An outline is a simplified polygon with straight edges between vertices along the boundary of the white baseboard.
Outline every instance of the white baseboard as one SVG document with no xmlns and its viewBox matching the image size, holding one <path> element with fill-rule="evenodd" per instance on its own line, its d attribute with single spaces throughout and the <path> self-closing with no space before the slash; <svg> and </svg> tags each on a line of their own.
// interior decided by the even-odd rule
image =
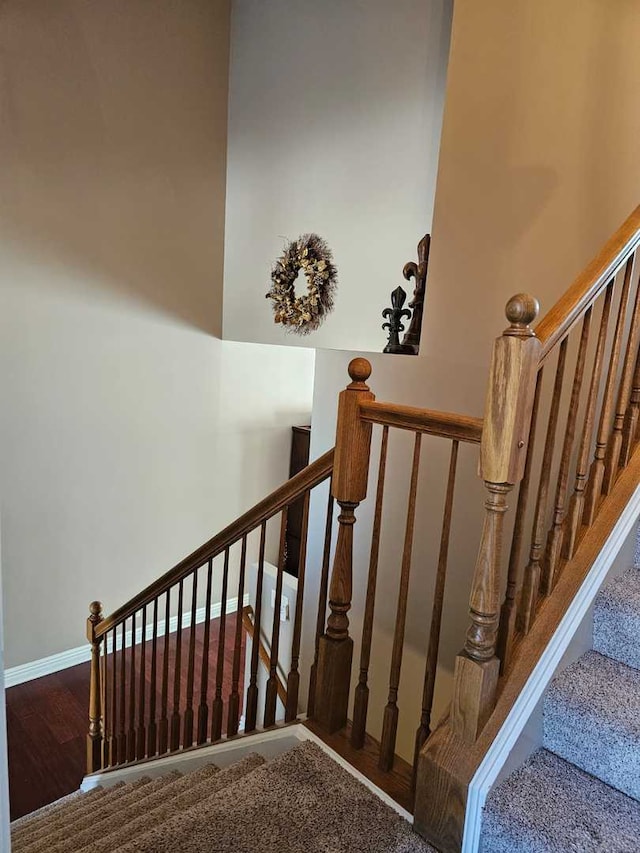
<svg viewBox="0 0 640 853">
<path fill-rule="evenodd" d="M 90 650 L 88 644 L 20 665 L 4 669 L 5 688 L 9 688 L 31 680 L 55 673 L 78 664 L 85 663 L 90 660 Z M 210 605 L 210 619 L 220 618 L 222 611 L 221 602 Z M 226 609 L 227 614 L 236 612 L 238 607 L 238 598 L 228 598 Z M 206 613 L 206 607 L 197 608 L 195 623 L 199 624 L 205 621 Z M 188 628 L 191 624 L 191 612 L 185 612 L 182 619 L 182 628 Z M 177 631 L 177 615 L 169 619 L 169 634 Z M 132 631 L 127 631 L 125 635 L 125 646 L 130 647 L 132 643 Z M 147 623 L 146 632 L 146 639 L 152 639 L 153 626 Z M 165 631 L 165 621 L 158 621 L 158 634 L 163 635 Z M 136 645 L 142 641 L 142 632 L 141 627 L 136 630 Z M 121 635 L 119 631 L 115 648 L 120 649 L 122 645 Z M 246 607 L 249 603 L 249 595 L 245 594 L 242 605 Z"/>
<path fill-rule="evenodd" d="M 588 612 L 616 557 L 637 521 L 640 510 L 640 485 L 634 492 L 602 548 L 588 574 L 543 653 L 470 783 L 469 787 L 465 820 L 462 853 L 476 853 L 480 848 L 482 814 L 486 798 L 534 710 L 544 694 L 575 634 Z"/>
</svg>

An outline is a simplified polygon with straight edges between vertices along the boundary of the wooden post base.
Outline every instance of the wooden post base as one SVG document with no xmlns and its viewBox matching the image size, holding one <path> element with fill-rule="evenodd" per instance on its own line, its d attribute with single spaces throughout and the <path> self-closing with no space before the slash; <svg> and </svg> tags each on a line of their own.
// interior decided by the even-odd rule
<svg viewBox="0 0 640 853">
<path fill-rule="evenodd" d="M 467 744 L 473 744 L 482 730 L 494 707 L 500 664 L 498 658 L 494 657 L 487 661 L 479 662 L 462 653 L 456 659 L 454 674 L 454 693 L 451 711 L 451 727 L 453 732 Z"/>
<path fill-rule="evenodd" d="M 433 732 L 431 737 L 421 749 L 416 769 L 416 789 L 414 807 L 414 828 L 424 839 L 443 853 L 459 853 L 462 847 L 468 785 L 475 769 L 468 762 L 469 750 L 466 744 L 452 733 L 448 725 L 444 724 Z"/>
<path fill-rule="evenodd" d="M 334 640 L 324 634 L 319 641 L 317 679 L 315 695 L 315 720 L 329 733 L 335 732 L 346 726 L 347 720 L 353 650 L 353 641 L 350 637 L 342 640 Z"/>
<path fill-rule="evenodd" d="M 96 772 L 101 769 L 103 765 L 102 760 L 102 738 L 99 734 L 98 736 L 87 735 L 87 772 L 90 773 Z"/>
</svg>

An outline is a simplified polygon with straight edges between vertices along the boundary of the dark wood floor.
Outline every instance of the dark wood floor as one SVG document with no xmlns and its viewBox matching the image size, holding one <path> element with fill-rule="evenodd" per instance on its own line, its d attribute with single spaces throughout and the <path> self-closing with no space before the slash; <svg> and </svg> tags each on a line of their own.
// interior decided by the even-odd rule
<svg viewBox="0 0 640 853">
<path fill-rule="evenodd" d="M 12 820 L 24 815 L 77 789 L 85 773 L 88 720 L 89 664 L 83 664 L 11 688 L 6 691 L 9 762 L 9 777 Z M 223 695 L 226 699 L 231 689 L 231 672 L 233 657 L 233 631 L 228 629 L 225 640 Z M 215 670 L 217 651 L 217 629 L 219 620 L 213 620 L 209 653 L 210 669 L 208 700 L 212 701 L 215 688 Z M 184 707 L 187 669 L 186 661 L 189 639 L 189 628 L 182 633 L 181 705 Z M 202 666 L 202 625 L 196 633 L 196 707 L 199 700 L 199 676 Z M 243 695 L 244 649 L 243 645 L 240 690 Z M 150 648 L 148 643 L 146 676 L 150 678 Z M 235 624 L 235 613 L 229 622 Z"/>
</svg>

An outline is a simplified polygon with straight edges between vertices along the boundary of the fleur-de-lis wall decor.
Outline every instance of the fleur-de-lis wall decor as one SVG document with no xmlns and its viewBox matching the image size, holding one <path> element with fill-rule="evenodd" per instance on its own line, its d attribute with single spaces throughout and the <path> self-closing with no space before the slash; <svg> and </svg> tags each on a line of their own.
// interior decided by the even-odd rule
<svg viewBox="0 0 640 853">
<path fill-rule="evenodd" d="M 382 352 L 389 353 L 401 353 L 404 351 L 399 339 L 399 335 L 405 328 L 402 322 L 404 318 L 411 319 L 411 311 L 403 307 L 406 300 L 406 293 L 402 287 L 398 286 L 391 294 L 391 299 L 392 307 L 384 309 L 382 313 L 383 318 L 389 319 L 382 326 L 383 329 L 388 329 L 388 343 Z"/>
<path fill-rule="evenodd" d="M 417 355 L 419 351 L 421 331 L 430 245 L 430 235 L 426 234 L 418 244 L 418 262 L 410 261 L 403 267 L 403 276 L 408 281 L 415 279 L 414 293 L 406 309 L 403 307 L 406 297 L 405 291 L 399 287 L 391 294 L 393 308 L 388 308 L 383 311 L 383 317 L 388 318 L 390 322 L 383 324 L 383 329 L 389 329 L 389 340 L 383 351 L 384 353 L 405 354 Z M 410 317 L 411 321 L 401 343 L 399 337 L 399 333 L 405 330 L 402 320 Z M 391 328 L 395 323 L 398 328 Z M 398 315 L 393 313 L 400 310 Z M 400 293 L 402 297 L 400 302 Z"/>
</svg>

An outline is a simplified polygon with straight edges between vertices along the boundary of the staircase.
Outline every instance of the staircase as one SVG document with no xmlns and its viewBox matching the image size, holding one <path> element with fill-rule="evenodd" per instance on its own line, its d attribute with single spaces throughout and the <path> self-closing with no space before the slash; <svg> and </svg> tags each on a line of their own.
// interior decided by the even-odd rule
<svg viewBox="0 0 640 853">
<path fill-rule="evenodd" d="M 378 401 L 368 385 L 372 365 L 358 357 L 348 366 L 351 381 L 339 396 L 335 446 L 119 608 L 104 616 L 100 602 L 92 602 L 86 628 L 91 654 L 87 773 L 106 778 L 205 747 L 306 722 L 325 744 L 342 743 L 340 754 L 395 800 L 404 789 L 420 838 L 314 747 L 303 746 L 266 764 L 254 757 L 230 771 L 210 768 L 187 778 L 168 777 L 71 800 L 14 827 L 16 851 L 78 851 L 98 842 L 101 850 L 381 850 L 476 851 L 478 826 L 470 793 L 479 770 L 535 673 L 544 656 L 623 515 L 634 510 L 640 476 L 640 206 L 539 323 L 536 298 L 518 293 L 506 305 L 507 329 L 494 341 L 484 418 Z M 638 689 L 640 680 L 640 571 L 635 569 L 612 582 L 599 596 L 594 623 L 594 649 L 560 675 L 546 697 L 544 748 L 492 795 L 486 811 L 485 851 L 638 850 Z M 416 680 L 420 717 L 402 717 L 399 699 L 409 606 L 417 583 L 433 590 L 424 651 L 424 677 Z M 457 560 L 455 582 L 469 581 L 469 625 L 455 660 L 439 661 L 448 579 L 450 541 L 472 542 L 473 557 Z M 302 506 L 300 568 L 290 626 L 281 627 L 289 512 Z M 376 652 L 378 567 L 397 591 L 391 603 L 392 641 L 387 660 Z M 354 525 L 368 496 L 372 506 L 366 583 L 354 562 Z M 431 719 L 439 663 L 453 668 L 450 712 L 439 721 Z M 484 509 L 469 492 L 458 463 L 470 454 L 484 484 Z M 398 731 L 415 733 L 413 764 L 397 760 Z M 390 476 L 407 483 L 406 505 L 384 491 Z M 374 679 L 387 697 L 375 732 L 369 705 L 380 701 Z M 424 482 L 434 497 L 427 526 L 419 503 Z M 307 561 L 309 529 L 319 545 Z M 421 566 L 412 567 L 416 533 Z M 254 617 L 242 627 L 249 598 Z M 269 597 L 268 563 L 275 565 Z M 439 469 L 439 490 L 428 478 Z M 360 618 L 349 622 L 354 601 Z M 399 473 L 397 459 L 412 460 Z"/>
<path fill-rule="evenodd" d="M 482 835 L 482 853 L 541 853 L 545 851 L 611 851 L 629 853 L 638 850 L 640 834 L 640 568 L 634 567 L 607 583 L 596 599 L 593 621 L 593 647 L 554 679 L 545 697 L 543 716 L 543 748 L 492 792 L 485 808 Z"/>
<path fill-rule="evenodd" d="M 427 853 L 434 850 L 413 832 L 408 823 L 314 744 L 308 741 L 269 761 L 254 753 L 221 770 L 211 763 L 184 775 L 175 771 L 154 779 L 144 776 L 133 783 L 117 785 L 71 796 L 12 824 L 12 850 L 16 853 L 90 853 L 95 850 L 98 837 L 100 853 L 211 853 L 268 853 L 274 851 L 331 853 L 359 850 L 383 853 Z"/>
</svg>

